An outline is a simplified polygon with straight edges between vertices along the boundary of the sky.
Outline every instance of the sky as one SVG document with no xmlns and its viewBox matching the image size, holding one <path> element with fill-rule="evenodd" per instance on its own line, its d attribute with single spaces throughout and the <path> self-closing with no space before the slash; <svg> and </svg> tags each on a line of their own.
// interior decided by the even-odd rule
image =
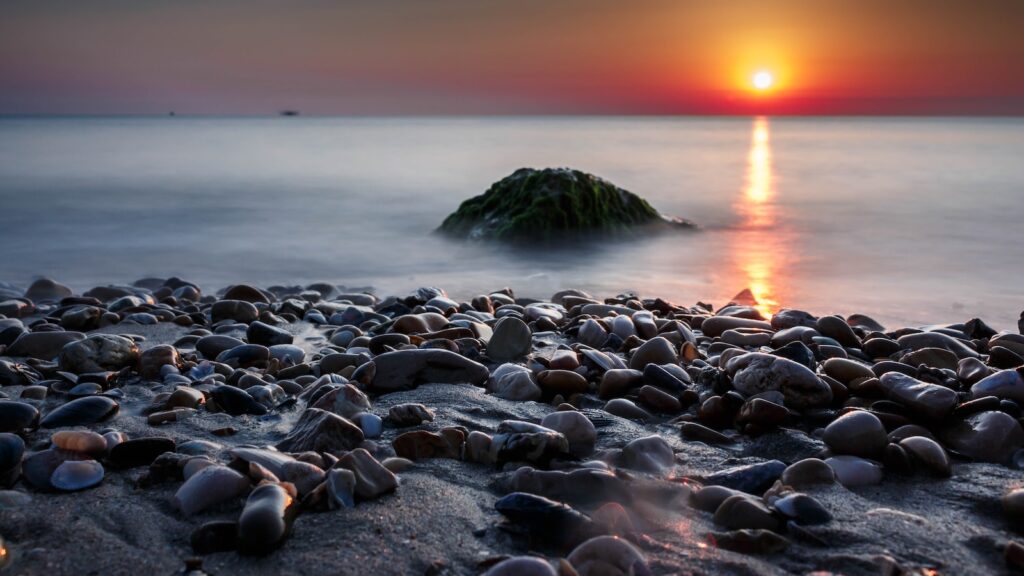
<svg viewBox="0 0 1024 576">
<path fill-rule="evenodd" d="M 0 114 L 273 114 L 288 108 L 307 114 L 385 115 L 401 114 L 1024 114 L 1024 0 L 621 0 L 278 0 L 0 0 Z M 761 93 L 752 90 L 751 77 L 759 70 L 771 71 L 774 87 Z"/>
</svg>

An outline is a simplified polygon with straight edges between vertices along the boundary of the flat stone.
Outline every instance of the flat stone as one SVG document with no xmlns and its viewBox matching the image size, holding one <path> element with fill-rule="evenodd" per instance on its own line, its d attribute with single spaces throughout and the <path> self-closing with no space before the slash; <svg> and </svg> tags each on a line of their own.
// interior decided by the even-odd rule
<svg viewBox="0 0 1024 576">
<path fill-rule="evenodd" d="M 889 372 L 884 374 L 879 378 L 880 386 L 888 398 L 906 406 L 913 412 L 923 417 L 933 420 L 939 420 L 945 417 L 956 407 L 958 401 L 957 392 L 943 386 L 922 382 L 910 376 L 897 372 Z"/>
<path fill-rule="evenodd" d="M 346 419 L 330 412 L 313 408 L 308 408 L 302 413 L 289 435 L 275 446 L 280 450 L 287 452 L 301 452 L 310 451 L 335 452 L 351 450 L 357 447 L 364 439 L 364 434 L 360 428 Z"/>
</svg>

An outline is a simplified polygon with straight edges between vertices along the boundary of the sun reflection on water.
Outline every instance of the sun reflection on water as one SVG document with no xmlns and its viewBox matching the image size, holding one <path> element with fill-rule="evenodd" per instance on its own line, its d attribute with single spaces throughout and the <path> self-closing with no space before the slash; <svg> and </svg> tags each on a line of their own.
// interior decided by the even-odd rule
<svg viewBox="0 0 1024 576">
<path fill-rule="evenodd" d="M 743 191 L 733 206 L 740 218 L 739 231 L 732 255 L 736 268 L 737 282 L 744 282 L 756 301 L 754 305 L 765 317 L 769 317 L 780 308 L 779 295 L 779 269 L 786 256 L 785 232 L 777 228 L 776 181 L 772 158 L 769 120 L 765 117 L 756 117 L 753 122 L 750 148 L 748 154 Z"/>
</svg>

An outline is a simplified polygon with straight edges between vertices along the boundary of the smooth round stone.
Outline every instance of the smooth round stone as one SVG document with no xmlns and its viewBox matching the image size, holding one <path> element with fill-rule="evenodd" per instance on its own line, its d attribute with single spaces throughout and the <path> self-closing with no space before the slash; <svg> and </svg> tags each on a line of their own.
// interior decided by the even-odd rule
<svg viewBox="0 0 1024 576">
<path fill-rule="evenodd" d="M 846 347 L 860 348 L 861 344 L 859 339 L 849 324 L 843 318 L 836 316 L 823 316 L 818 319 L 817 324 L 817 329 L 822 335 L 836 340 L 841 346 Z"/>
<path fill-rule="evenodd" d="M 577 341 L 581 344 L 595 348 L 600 348 L 608 338 L 608 333 L 601 323 L 594 319 L 587 319 L 580 327 L 577 334 Z"/>
<path fill-rule="evenodd" d="M 562 411 L 550 413 L 541 420 L 541 426 L 560 432 L 565 436 L 569 443 L 569 451 L 574 455 L 583 457 L 592 453 L 597 439 L 596 429 L 591 421 L 581 413 L 576 411 Z"/>
<path fill-rule="evenodd" d="M 601 379 L 598 389 L 598 396 L 603 399 L 608 399 L 621 396 L 634 387 L 640 386 L 644 379 L 644 373 L 638 370 L 626 369 L 611 369 L 604 372 Z"/>
<path fill-rule="evenodd" d="M 258 402 L 244 390 L 230 385 L 221 385 L 212 389 L 210 393 L 217 406 L 225 412 L 233 416 L 237 416 L 245 414 L 260 415 L 265 415 L 268 411 L 267 407 Z"/>
<path fill-rule="evenodd" d="M 128 366 L 135 366 L 139 359 L 139 349 L 137 344 L 131 339 L 121 336 L 110 334 L 92 334 L 84 339 L 72 342 L 63 347 L 59 356 L 59 362 L 62 370 L 78 374 L 111 371 L 117 371 Z"/>
<path fill-rule="evenodd" d="M 34 406 L 24 402 L 5 400 L 0 400 L 0 432 L 20 432 L 25 429 L 35 427 L 39 420 L 39 410 Z"/>
<path fill-rule="evenodd" d="M 287 344 L 274 345 L 269 347 L 271 358 L 280 361 L 286 365 L 290 364 L 295 365 L 302 363 L 305 359 L 305 353 L 301 347 Z"/>
<path fill-rule="evenodd" d="M 356 478 L 355 493 L 358 497 L 364 500 L 369 500 L 394 491 L 398 485 L 396 476 L 379 462 L 366 450 L 362 448 L 358 448 L 343 455 L 335 466 L 346 469 L 352 472 Z"/>
<path fill-rule="evenodd" d="M 48 389 L 46 386 L 36 385 L 24 387 L 20 396 L 22 399 L 35 400 L 43 400 L 47 397 Z"/>
<path fill-rule="evenodd" d="M 796 327 L 805 327 L 814 328 L 817 324 L 817 319 L 808 312 L 796 309 L 788 309 L 784 308 L 775 313 L 772 317 L 770 323 L 772 329 L 779 331 Z"/>
<path fill-rule="evenodd" d="M 990 396 L 1012 400 L 1020 404 L 1024 404 L 1024 369 L 1019 368 L 1011 370 L 1003 370 L 990 375 L 979 380 L 971 387 L 971 394 L 974 399 Z"/>
<path fill-rule="evenodd" d="M 506 559 L 496 564 L 484 573 L 484 576 L 558 576 L 558 573 L 553 569 L 549 563 L 540 558 L 528 556 L 520 556 Z"/>
<path fill-rule="evenodd" d="M 343 468 L 333 468 L 327 471 L 325 482 L 330 499 L 328 504 L 330 508 L 351 508 L 355 506 L 355 488 L 357 480 L 355 474 L 350 470 Z"/>
<path fill-rule="evenodd" d="M 633 545 L 622 539 L 612 536 L 599 536 L 589 539 L 578 546 L 568 555 L 568 560 L 579 576 L 592 576 L 646 574 L 651 573 L 643 556 Z"/>
<path fill-rule="evenodd" d="M 703 487 L 698 491 L 691 493 L 689 500 L 690 505 L 694 508 L 704 511 L 714 513 L 721 505 L 724 501 L 733 496 L 741 496 L 745 493 L 724 486 L 713 485 Z"/>
<path fill-rule="evenodd" d="M 942 439 L 950 449 L 975 460 L 1000 463 L 1008 462 L 1016 451 L 1024 445 L 1024 431 L 1018 421 L 1004 412 L 996 411 L 988 411 L 972 415 L 942 434 Z"/>
<path fill-rule="evenodd" d="M 171 438 L 157 437 L 148 437 L 127 440 L 118 444 L 111 449 L 108 460 L 118 468 L 129 468 L 149 465 L 160 455 L 166 452 L 175 452 L 175 443 Z"/>
<path fill-rule="evenodd" d="M 50 480 L 51 486 L 59 490 L 68 491 L 75 491 L 90 488 L 99 484 L 104 476 L 104 470 L 101 464 L 94 460 L 67 460 L 58 465 L 52 474 Z"/>
<path fill-rule="evenodd" d="M 854 456 L 841 455 L 826 459 L 825 463 L 832 468 L 839 483 L 848 488 L 879 484 L 882 480 L 883 474 L 882 467 L 875 462 Z"/>
<path fill-rule="evenodd" d="M 752 328 L 766 330 L 771 330 L 772 327 L 770 323 L 763 321 L 743 318 L 724 316 L 716 316 L 705 319 L 701 324 L 700 329 L 703 335 L 712 338 L 721 336 L 726 330 L 742 328 Z"/>
<path fill-rule="evenodd" d="M 46 415 L 40 422 L 40 426 L 44 428 L 51 428 L 86 425 L 97 423 L 105 420 L 117 413 L 119 406 L 113 399 L 103 396 L 89 396 L 73 400 L 55 409 Z"/>
<path fill-rule="evenodd" d="M 763 429 L 781 425 L 790 417 L 790 413 L 783 405 L 758 397 L 751 400 L 743 404 L 736 419 L 738 423 L 755 425 Z M 748 428 L 748 434 L 752 429 Z"/>
<path fill-rule="evenodd" d="M 759 500 L 744 494 L 731 496 L 722 502 L 715 512 L 714 517 L 715 524 L 731 529 L 765 529 L 772 530 L 778 528 L 779 522 L 773 515 L 770 509 Z"/>
<path fill-rule="evenodd" d="M 1009 491 L 1002 497 L 1001 502 L 1004 513 L 1016 524 L 1024 524 L 1024 488 L 1014 488 Z"/>
<path fill-rule="evenodd" d="M 730 344 L 746 348 L 757 348 L 763 346 L 768 346 L 772 340 L 772 334 L 767 332 L 742 332 L 738 330 L 726 330 L 721 336 L 721 341 Z"/>
<path fill-rule="evenodd" d="M 415 426 L 425 422 L 434 421 L 434 412 L 422 404 L 414 403 L 405 403 L 390 407 L 387 420 L 394 426 L 401 427 Z"/>
<path fill-rule="evenodd" d="M 181 359 L 177 350 L 174 346 L 166 345 L 157 345 L 142 352 L 139 357 L 138 366 L 140 376 L 145 379 L 154 379 L 162 375 L 163 366 L 171 366 L 177 368 L 181 366 Z"/>
<path fill-rule="evenodd" d="M 270 358 L 270 352 L 267 347 L 257 344 L 244 344 L 222 352 L 216 357 L 216 361 L 227 364 L 233 367 L 243 368 L 254 367 L 265 367 Z"/>
<path fill-rule="evenodd" d="M 525 367 L 513 364 L 503 364 L 496 369 L 489 379 L 489 390 L 494 395 L 507 400 L 525 401 L 539 399 L 543 392 L 533 379 L 532 372 Z"/>
<path fill-rule="evenodd" d="M 546 370 L 537 375 L 537 379 L 542 389 L 566 395 L 585 392 L 589 389 L 589 384 L 583 376 L 576 372 L 565 370 Z"/>
<path fill-rule="evenodd" d="M 638 400 L 644 405 L 657 412 L 672 414 L 676 413 L 681 410 L 682 406 L 678 398 L 658 388 L 648 385 L 643 385 L 638 392 Z"/>
<path fill-rule="evenodd" d="M 818 484 L 832 484 L 836 482 L 836 474 L 832 467 L 824 461 L 816 458 L 808 458 L 794 463 L 786 468 L 782 473 L 781 480 L 784 485 L 795 487 L 800 487 Z"/>
<path fill-rule="evenodd" d="M 72 297 L 73 292 L 70 288 L 49 278 L 39 278 L 32 283 L 23 295 L 34 302 L 56 302 L 64 298 Z"/>
<path fill-rule="evenodd" d="M 205 402 L 205 397 L 200 390 L 193 388 L 181 386 L 175 389 L 165 403 L 165 408 L 196 408 Z"/>
<path fill-rule="evenodd" d="M 216 359 L 221 353 L 246 343 L 241 340 L 230 336 L 219 334 L 214 334 L 201 337 L 195 344 L 195 348 L 205 359 Z"/>
<path fill-rule="evenodd" d="M 490 339 L 486 347 L 486 355 L 496 361 L 501 362 L 514 360 L 526 356 L 531 352 L 532 342 L 532 334 L 528 325 L 518 318 L 509 316 L 500 319 L 495 325 Z"/>
<path fill-rule="evenodd" d="M 832 377 L 844 384 L 849 384 L 850 382 L 859 378 L 873 378 L 874 374 L 869 367 L 859 362 L 843 358 L 831 358 L 822 363 L 822 369 L 825 374 Z"/>
<path fill-rule="evenodd" d="M 631 401 L 623 398 L 615 398 L 607 402 L 603 409 L 610 414 L 624 418 L 633 420 L 646 421 L 652 418 L 651 414 L 639 407 Z"/>
<path fill-rule="evenodd" d="M 222 503 L 244 495 L 250 488 L 250 480 L 236 471 L 226 466 L 214 464 L 208 465 L 194 473 L 182 484 L 173 497 L 174 505 L 186 516 L 190 516 Z"/>
<path fill-rule="evenodd" d="M 238 522 L 238 550 L 245 554 L 259 555 L 268 553 L 279 546 L 287 536 L 296 510 L 295 495 L 279 484 L 268 483 L 260 485 L 252 491 L 247 500 Z"/>
<path fill-rule="evenodd" d="M 89 396 L 101 393 L 103 390 L 99 384 L 92 382 L 84 382 L 76 385 L 67 391 L 67 395 L 74 398 Z"/>
<path fill-rule="evenodd" d="M 678 363 L 678 356 L 676 348 L 668 339 L 658 336 L 647 341 L 634 351 L 629 362 L 629 367 L 636 370 L 642 370 L 649 364 L 674 364 Z"/>
<path fill-rule="evenodd" d="M 611 329 L 611 333 L 623 340 L 636 335 L 636 327 L 629 316 L 616 316 L 611 318 L 609 322 Z"/>
<path fill-rule="evenodd" d="M 846 413 L 835 420 L 826 427 L 822 438 L 836 454 L 845 454 L 867 458 L 880 458 L 889 442 L 888 437 L 884 426 L 879 418 L 867 411 L 858 410 Z"/>
<path fill-rule="evenodd" d="M 10 344 L 4 352 L 4 355 L 14 357 L 29 357 L 47 361 L 52 360 L 60 354 L 65 345 L 84 339 L 85 335 L 81 332 L 65 331 L 42 331 L 40 332 L 26 332 L 17 337 L 14 342 Z"/>
<path fill-rule="evenodd" d="M 365 438 L 372 439 L 380 437 L 383 431 L 383 422 L 381 418 L 375 414 L 367 412 L 362 412 L 352 417 L 352 421 L 362 429 Z"/>
<path fill-rule="evenodd" d="M 25 449 L 25 444 L 21 437 L 10 433 L 0 433 L 0 487 L 8 487 L 14 484 L 17 480 L 21 473 L 21 464 Z"/>
<path fill-rule="evenodd" d="M 105 438 L 101 435 L 92 431 L 78 430 L 73 431 L 61 431 L 57 432 L 51 436 L 51 443 L 58 448 L 69 451 L 74 452 L 96 455 L 104 454 L 107 449 L 107 443 Z"/>
<path fill-rule="evenodd" d="M 673 450 L 661 436 L 653 435 L 630 441 L 622 450 L 622 458 L 626 467 L 652 473 L 660 473 L 673 467 L 675 463 L 675 458 Z"/>
<path fill-rule="evenodd" d="M 923 365 L 935 368 L 954 370 L 958 370 L 958 359 L 955 354 L 945 349 L 939 348 L 923 348 L 911 352 L 901 357 L 899 361 L 917 367 Z"/>
<path fill-rule="evenodd" d="M 252 303 L 240 300 L 221 300 L 214 303 L 210 309 L 211 320 L 216 323 L 227 320 L 248 324 L 258 319 L 259 314 L 258 310 Z"/>
<path fill-rule="evenodd" d="M 0 490 L 0 511 L 29 506 L 32 502 L 32 497 L 28 494 L 24 492 L 13 490 Z M 2 539 L 0 539 L 0 547 L 3 544 Z M 0 568 L 4 565 L 0 562 Z"/>
<path fill-rule="evenodd" d="M 949 458 L 944 448 L 932 439 L 920 436 L 913 436 L 901 440 L 899 444 L 915 463 L 933 475 L 948 478 L 951 474 L 951 466 Z"/>
<path fill-rule="evenodd" d="M 576 370 L 580 365 L 576 352 L 569 350 L 556 350 L 549 359 L 549 366 L 552 369 L 567 370 Z"/>
<path fill-rule="evenodd" d="M 961 341 L 947 334 L 939 332 L 921 332 L 923 333 L 909 334 L 900 337 L 896 340 L 902 348 L 908 348 L 914 350 L 933 347 L 945 349 L 954 353 L 958 358 L 977 357 L 979 356 L 978 352 L 974 350 Z"/>
<path fill-rule="evenodd" d="M 254 321 L 249 326 L 246 332 L 247 339 L 250 343 L 268 346 L 293 344 L 293 335 L 286 330 L 258 321 Z"/>
<path fill-rule="evenodd" d="M 931 420 L 940 420 L 949 414 L 958 404 L 958 397 L 955 391 L 940 385 L 922 382 L 910 376 L 897 372 L 889 372 L 880 376 L 879 380 L 880 386 L 889 399 L 902 404 L 918 415 Z"/>
<path fill-rule="evenodd" d="M 826 523 L 832 520 L 832 516 L 822 504 L 809 495 L 800 493 L 790 493 L 773 502 L 773 507 L 786 516 L 793 519 L 799 524 L 813 525 Z"/>
</svg>

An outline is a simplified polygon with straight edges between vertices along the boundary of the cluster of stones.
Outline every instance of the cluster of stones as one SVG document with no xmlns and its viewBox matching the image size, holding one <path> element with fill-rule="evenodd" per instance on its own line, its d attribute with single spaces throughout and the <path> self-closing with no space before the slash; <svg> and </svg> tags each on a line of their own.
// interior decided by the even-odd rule
<svg viewBox="0 0 1024 576">
<path fill-rule="evenodd" d="M 172 502 L 184 517 L 239 505 L 239 520 L 203 522 L 191 536 L 195 552 L 266 553 L 285 541 L 299 512 L 340 509 L 396 491 L 399 473 L 423 459 L 448 458 L 504 471 L 494 508 L 508 521 L 502 527 L 542 543 L 551 557 L 495 558 L 481 567 L 489 574 L 643 574 L 651 571 L 631 500 L 652 484 L 687 490 L 688 503 L 722 528 L 707 535 L 720 547 L 747 553 L 782 551 L 793 538 L 814 540 L 808 526 L 830 522 L 833 514 L 804 489 L 815 484 L 838 483 L 850 489 L 881 483 L 887 475 L 948 477 L 956 462 L 981 461 L 1020 467 L 1024 462 L 1020 404 L 1024 402 L 1024 335 L 993 330 L 980 320 L 931 328 L 887 330 L 866 315 L 817 317 L 787 308 L 766 320 L 753 306 L 684 306 L 628 294 L 601 301 L 577 290 L 560 291 L 547 301 L 516 297 L 508 288 L 459 303 L 437 288 L 422 288 L 405 298 L 340 293 L 330 284 L 262 289 L 237 284 L 218 296 L 205 296 L 195 284 L 173 279 L 94 289 L 79 297 L 53 281 L 41 281 L 0 305 L 9 318 L 0 320 L 0 384 L 21 387 L 20 398 L 0 401 L 0 480 L 6 488 L 23 481 L 34 490 L 82 490 L 98 485 L 109 471 L 149 466 L 142 483 L 181 482 Z M 143 383 L 156 391 L 147 416 L 153 428 L 204 411 L 242 420 L 298 411 L 292 431 L 274 445 L 210 451 L 210 442 L 150 436 L 131 438 L 111 427 L 127 387 Z M 828 447 L 813 458 L 765 460 L 681 481 L 677 450 L 660 434 L 610 442 L 597 431 L 616 419 L 676 428 L 679 440 L 721 446 L 781 429 L 822 441 Z M 372 399 L 431 383 L 470 384 L 505 400 L 547 403 L 552 410 L 538 421 L 506 420 L 492 430 L 435 422 L 435 407 L 403 403 L 377 415 Z M 192 328 L 174 344 L 145 348 L 129 327 L 159 321 Z M 322 332 L 327 343 L 310 355 L 293 343 L 293 327 L 304 323 Z M 1010 490 L 1002 501 L 1006 516 L 1016 523 L 1024 520 L 1024 491 Z M 1012 541 L 1005 547 L 1007 561 L 1020 567 L 1024 546 Z M 84 332 L 116 324 L 129 334 Z M 227 425 L 213 432 L 229 436 L 235 429 Z"/>
</svg>

